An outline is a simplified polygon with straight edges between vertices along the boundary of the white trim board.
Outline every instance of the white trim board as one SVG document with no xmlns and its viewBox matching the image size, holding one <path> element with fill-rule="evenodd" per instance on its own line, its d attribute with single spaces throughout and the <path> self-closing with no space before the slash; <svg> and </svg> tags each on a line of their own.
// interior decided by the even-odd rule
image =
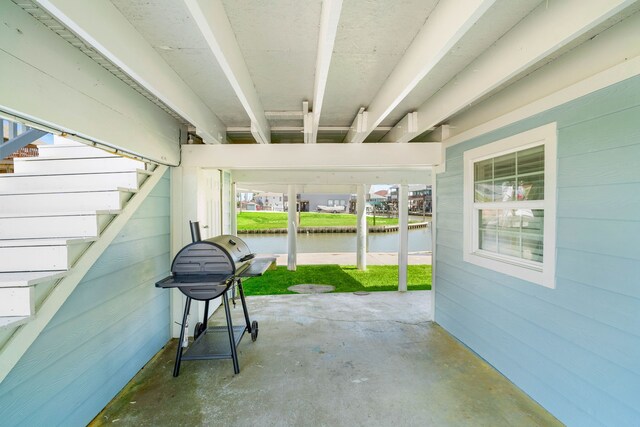
<svg viewBox="0 0 640 427">
<path fill-rule="evenodd" d="M 337 170 L 354 168 L 399 169 L 424 168 L 442 164 L 442 143 L 386 144 L 382 143 L 370 144 L 338 144 L 255 144 L 189 145 L 182 145 L 182 166 L 191 166 L 224 169 L 281 169 L 285 170 L 304 169 Z"/>
</svg>

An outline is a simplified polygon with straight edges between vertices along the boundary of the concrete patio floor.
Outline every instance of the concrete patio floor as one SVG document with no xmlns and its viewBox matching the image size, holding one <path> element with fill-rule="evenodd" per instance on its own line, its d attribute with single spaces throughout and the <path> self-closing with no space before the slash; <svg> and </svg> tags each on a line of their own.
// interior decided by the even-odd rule
<svg viewBox="0 0 640 427">
<path fill-rule="evenodd" d="M 176 340 L 167 345 L 94 420 L 93 425 L 158 426 L 162 425 L 299 426 L 536 426 L 561 425 L 557 420 L 490 366 L 437 325 L 429 321 L 430 291 L 407 292 L 378 292 L 363 296 L 347 294 L 293 295 L 254 297 L 247 298 L 250 316 L 261 324 L 257 342 L 245 336 L 239 346 L 240 374 L 234 376 L 231 360 L 184 361 L 178 378 L 172 377 Z M 242 318 L 242 310 L 240 305 L 232 311 L 237 325 Z M 223 314 L 219 309 L 211 323 L 222 324 Z"/>
</svg>

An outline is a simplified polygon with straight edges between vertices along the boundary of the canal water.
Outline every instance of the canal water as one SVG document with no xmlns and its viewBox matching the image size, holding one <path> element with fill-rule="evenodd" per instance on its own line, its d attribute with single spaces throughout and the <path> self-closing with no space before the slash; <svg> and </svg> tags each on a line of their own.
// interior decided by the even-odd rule
<svg viewBox="0 0 640 427">
<path fill-rule="evenodd" d="M 321 253 L 356 252 L 356 233 L 300 233 L 297 239 L 297 248 L 299 253 Z M 239 236 L 248 244 L 251 251 L 255 253 L 269 253 L 278 254 L 287 253 L 287 234 L 243 234 Z M 399 245 L 399 233 L 394 231 L 389 233 L 368 233 L 367 240 L 367 252 L 397 252 Z M 409 230 L 409 252 L 431 251 L 431 227 Z"/>
</svg>

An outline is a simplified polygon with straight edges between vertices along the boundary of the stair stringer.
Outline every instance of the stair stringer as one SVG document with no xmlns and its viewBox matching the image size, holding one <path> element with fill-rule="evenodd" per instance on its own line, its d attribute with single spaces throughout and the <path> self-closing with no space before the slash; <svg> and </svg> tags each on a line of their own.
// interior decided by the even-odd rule
<svg viewBox="0 0 640 427">
<path fill-rule="evenodd" d="M 44 329 L 94 264 L 113 241 L 163 177 L 169 167 L 163 165 L 155 168 L 153 174 L 145 181 L 140 189 L 127 203 L 120 214 L 115 217 L 101 234 L 98 240 L 93 243 L 54 288 L 33 317 L 26 323 L 19 327 L 0 350 L 0 384 Z"/>
</svg>

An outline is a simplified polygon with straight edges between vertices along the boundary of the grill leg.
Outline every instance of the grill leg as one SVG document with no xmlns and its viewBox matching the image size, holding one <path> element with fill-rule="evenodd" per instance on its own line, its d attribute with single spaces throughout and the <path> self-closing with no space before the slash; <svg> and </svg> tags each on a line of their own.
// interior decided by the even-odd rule
<svg viewBox="0 0 640 427">
<path fill-rule="evenodd" d="M 179 373 L 182 355 L 182 345 L 185 333 L 185 329 L 184 325 L 186 325 L 188 316 L 190 311 L 191 299 L 190 297 L 187 297 L 185 307 L 181 328 L 181 332 L 179 340 L 173 374 L 174 377 L 178 377 Z"/>
<path fill-rule="evenodd" d="M 240 370 L 239 365 L 235 340 L 229 304 L 229 299 L 226 291 L 222 294 L 223 298 L 223 301 L 227 323 L 231 352 L 235 374 L 238 374 Z"/>
<path fill-rule="evenodd" d="M 252 330 L 251 328 L 251 324 L 249 316 L 247 307 L 244 293 L 242 283 L 242 282 L 239 278 L 238 283 L 238 288 L 241 300 L 243 310 L 247 328 L 248 333 L 251 334 Z"/>
<path fill-rule="evenodd" d="M 203 324 L 205 329 L 206 329 L 208 325 L 209 309 L 209 304 L 210 300 L 206 300 L 205 302 L 204 315 Z"/>
</svg>

